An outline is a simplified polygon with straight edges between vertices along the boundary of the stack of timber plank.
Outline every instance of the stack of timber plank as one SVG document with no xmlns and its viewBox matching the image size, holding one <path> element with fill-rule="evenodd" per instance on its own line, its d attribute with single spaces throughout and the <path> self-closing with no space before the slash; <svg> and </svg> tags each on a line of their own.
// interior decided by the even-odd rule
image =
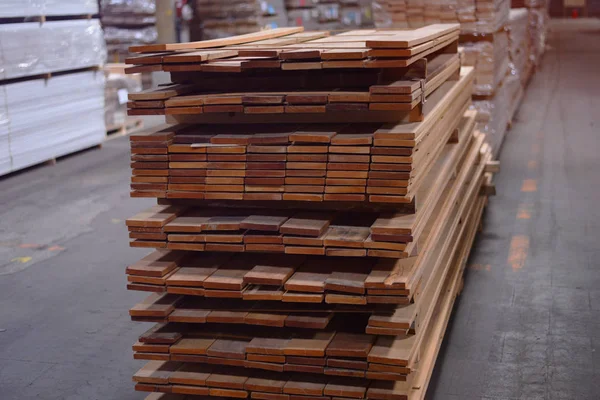
<svg viewBox="0 0 600 400">
<path fill-rule="evenodd" d="M 288 22 L 284 0 L 231 0 L 227 1 L 213 0 L 195 0 L 195 15 L 191 25 L 197 25 L 191 30 L 192 39 L 196 37 L 195 28 L 199 28 L 201 39 L 206 40 L 214 39 L 255 32 L 257 30 L 268 28 L 272 29 L 286 26 Z"/>
<path fill-rule="evenodd" d="M 505 136 L 517 111 L 527 83 L 545 47 L 547 11 L 543 0 L 530 0 L 525 2 L 527 10 L 510 10 L 511 0 L 438 0 L 422 1 L 400 0 L 377 0 L 373 5 L 375 24 L 378 29 L 417 27 L 432 23 L 443 22 L 459 22 L 461 31 L 460 39 L 462 66 L 472 66 L 475 70 L 475 82 L 473 86 L 473 106 L 478 112 L 477 120 L 479 129 L 487 135 L 494 157 L 498 157 Z"/>
<path fill-rule="evenodd" d="M 506 23 L 510 6 L 510 0 L 374 0 L 373 5 L 373 11 L 376 28 L 394 28 L 398 29 L 417 28 L 436 23 L 460 23 L 463 33 L 493 33 L 502 28 Z"/>
<path fill-rule="evenodd" d="M 128 289 L 146 292 L 148 297 L 130 310 L 131 320 L 155 323 L 133 346 L 135 359 L 149 361 L 133 377 L 137 391 L 152 392 L 146 399 L 198 399 L 202 396 L 272 400 L 355 399 L 391 400 L 424 398 L 452 307 L 461 286 L 463 272 L 488 196 L 493 190 L 492 175 L 497 169 L 483 135 L 475 129 L 476 111 L 468 110 L 474 78 L 473 69 L 457 64 L 458 25 L 436 25 L 413 31 L 364 31 L 333 36 L 287 28 L 219 40 L 134 48 L 140 55 L 130 58 L 132 72 L 148 68 L 169 70 L 174 85 L 131 95 L 131 115 L 146 110 L 165 115 L 170 127 L 131 136 L 132 156 L 132 197 L 157 197 L 158 204 L 126 220 L 132 246 L 154 251 L 126 269 Z M 165 112 L 178 101 L 197 102 L 180 106 L 191 109 L 186 113 Z M 384 111 L 370 109 L 370 104 L 404 104 Z M 286 111 L 287 107 L 307 107 L 304 113 Z M 232 104 L 213 104 L 212 99 L 230 99 Z M 339 64 L 326 66 L 332 53 Z M 247 62 L 263 61 L 262 67 L 248 66 Z"/>
<path fill-rule="evenodd" d="M 302 26 L 310 30 L 333 30 L 363 28 L 369 28 L 373 27 L 371 4 L 371 0 L 285 0 L 288 17 L 288 26 Z"/>
<path fill-rule="evenodd" d="M 511 9 L 507 27 L 503 30 L 490 35 L 469 36 L 462 35 L 463 64 L 475 66 L 477 74 L 473 100 L 473 107 L 478 110 L 478 128 L 488 136 L 496 158 L 500 150 L 505 136 L 520 105 L 526 86 L 534 71 L 534 51 L 528 32 L 528 13 L 526 9 Z"/>
<path fill-rule="evenodd" d="M 158 40 L 157 19 L 155 15 L 156 11 L 156 0 L 138 0 L 132 1 L 110 0 L 99 0 L 102 24 L 108 53 L 108 61 L 111 63 L 122 63 L 128 54 L 128 47 L 137 44 L 149 44 L 154 43 Z"/>
</svg>

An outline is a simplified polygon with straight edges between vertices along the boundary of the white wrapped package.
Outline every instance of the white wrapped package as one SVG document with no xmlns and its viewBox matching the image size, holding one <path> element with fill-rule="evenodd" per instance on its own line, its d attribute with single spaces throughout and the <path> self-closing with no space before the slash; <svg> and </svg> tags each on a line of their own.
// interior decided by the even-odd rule
<svg viewBox="0 0 600 400">
<path fill-rule="evenodd" d="M 10 79 L 101 65 L 105 63 L 106 57 L 106 50 L 101 26 L 97 19 L 89 20 L 71 20 L 46 22 L 42 24 L 37 22 L 0 25 L 0 59 L 2 63 L 0 67 L 0 79 Z"/>
<path fill-rule="evenodd" d="M 509 123 L 513 118 L 523 94 L 522 85 L 517 75 L 509 75 L 502 81 L 494 95 L 483 99 L 473 100 L 471 108 L 478 110 L 477 121 L 477 128 L 486 134 L 486 138 L 492 149 L 494 158 L 497 158 L 506 134 Z"/>
<path fill-rule="evenodd" d="M 532 56 L 534 64 L 538 65 L 545 51 L 547 34 L 549 23 L 549 15 L 546 8 L 528 8 L 529 22 L 529 26 L 532 48 Z"/>
<path fill-rule="evenodd" d="M 0 18 L 28 17 L 39 16 L 56 16 L 79 15 L 91 15 L 99 13 L 97 0 L 0 0 Z"/>
<path fill-rule="evenodd" d="M 11 160 L 10 171 L 16 171 L 48 160 L 75 152 L 102 143 L 106 134 L 104 120 L 104 77 L 102 71 L 88 71 L 84 72 L 54 76 L 49 80 L 38 79 L 3 85 L 5 108 L 8 118 L 6 124 L 0 124 L 0 167 L 3 174 L 9 171 L 3 163 L 7 152 L 6 142 L 2 141 L 3 133 L 8 133 L 8 152 Z"/>
<path fill-rule="evenodd" d="M 477 129 L 486 134 L 486 141 L 490 144 L 494 158 L 498 158 L 499 153 L 507 130 L 509 119 L 508 105 L 504 91 L 499 90 L 494 97 L 486 100 L 477 100 L 473 102 L 471 108 L 478 110 L 478 118 Z"/>
<path fill-rule="evenodd" d="M 488 96 L 493 94 L 500 83 L 508 73 L 509 63 L 508 38 L 507 32 L 502 31 L 489 35 L 480 36 L 476 35 L 471 36 L 467 41 L 461 43 L 463 56 L 462 61 L 462 65 L 475 67 L 475 81 L 473 91 L 474 95 Z"/>
<path fill-rule="evenodd" d="M 515 71 L 507 76 L 503 84 L 506 86 L 506 94 L 508 103 L 508 107 L 509 121 L 513 122 L 512 121 L 517 111 L 521 101 L 524 94 L 524 87 L 521 81 L 519 73 Z"/>
<path fill-rule="evenodd" d="M 530 38 L 528 32 L 528 14 L 526 8 L 522 8 L 518 9 L 511 9 L 508 30 L 510 49 L 510 57 L 513 69 L 514 69 L 521 79 L 523 83 L 526 82 L 531 67 L 530 50 Z"/>
</svg>

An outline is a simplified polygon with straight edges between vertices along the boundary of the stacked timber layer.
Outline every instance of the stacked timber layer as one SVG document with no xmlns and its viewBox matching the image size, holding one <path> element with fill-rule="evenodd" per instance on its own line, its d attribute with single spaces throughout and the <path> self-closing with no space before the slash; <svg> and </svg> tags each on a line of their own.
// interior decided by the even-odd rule
<svg viewBox="0 0 600 400">
<path fill-rule="evenodd" d="M 132 197 L 156 197 L 159 204 L 126 220 L 132 246 L 155 250 L 127 269 L 128 289 L 147 292 L 148 297 L 129 311 L 132 320 L 156 323 L 133 344 L 134 358 L 150 361 L 132 377 L 139 391 L 154 392 L 147 399 L 182 399 L 202 396 L 272 400 L 353 399 L 423 399 L 454 301 L 462 281 L 462 273 L 489 194 L 493 190 L 490 148 L 475 127 L 476 113 L 468 110 L 474 77 L 472 68 L 460 68 L 457 57 L 457 25 L 439 25 L 414 31 L 354 32 L 338 35 L 281 29 L 222 40 L 135 48 L 141 55 L 131 58 L 133 72 L 148 68 L 170 70 L 173 85 L 130 96 L 130 114 L 161 113 L 173 126 L 132 136 Z M 391 104 L 387 110 L 371 109 L 372 104 Z M 183 114 L 169 109 L 188 109 Z"/>
</svg>

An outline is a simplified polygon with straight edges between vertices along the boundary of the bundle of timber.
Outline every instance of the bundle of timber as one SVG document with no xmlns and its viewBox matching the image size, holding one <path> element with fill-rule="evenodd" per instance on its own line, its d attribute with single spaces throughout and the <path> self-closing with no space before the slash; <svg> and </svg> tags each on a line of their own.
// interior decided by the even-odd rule
<svg viewBox="0 0 600 400">
<path fill-rule="evenodd" d="M 134 66 L 128 70 L 134 72 L 157 67 L 170 72 L 176 86 L 130 95 L 130 115 L 167 114 L 172 121 L 204 125 L 170 127 L 149 137 L 132 136 L 134 176 L 139 177 L 165 174 L 187 178 L 160 182 L 136 182 L 134 189 L 138 197 L 183 198 L 222 200 L 274 200 L 341 201 L 410 202 L 432 164 L 433 157 L 444 147 L 431 132 L 444 136 L 450 134 L 441 121 L 451 112 L 450 126 L 458 127 L 461 111 L 469 105 L 469 95 L 464 89 L 470 86 L 474 74 L 465 72 L 458 81 L 446 81 L 459 78 L 456 25 L 434 25 L 404 35 L 404 48 L 394 48 L 395 32 L 363 34 L 359 43 L 355 32 L 316 39 L 328 33 L 296 33 L 270 44 L 229 46 L 214 50 L 133 57 L 130 61 L 136 63 L 161 63 Z M 436 37 L 413 46 L 407 37 Z M 148 159 L 163 160 L 162 164 L 144 163 Z M 309 40 L 298 45 L 285 43 Z M 265 127 L 263 123 L 284 124 Z M 414 122 L 397 124 L 399 120 Z M 208 61 L 194 61 L 211 57 Z"/>
<path fill-rule="evenodd" d="M 493 151 L 494 157 L 497 157 L 507 131 L 517 111 L 523 97 L 525 88 L 533 72 L 533 59 L 527 25 L 528 12 L 524 9 L 512 9 L 508 26 L 506 30 L 490 35 L 479 36 L 479 41 L 468 43 L 462 43 L 463 57 L 463 64 L 476 66 L 476 82 L 473 101 L 473 106 L 478 112 L 478 129 L 486 134 Z M 490 49 L 487 58 L 485 50 Z M 490 56 L 493 50 L 494 57 Z"/>
<path fill-rule="evenodd" d="M 475 2 L 458 4 L 454 1 L 448 2 L 433 1 L 429 3 L 420 1 L 412 5 L 410 1 L 405 2 L 405 6 L 398 6 L 394 0 L 389 0 L 374 6 L 376 11 L 376 18 L 381 22 L 376 26 L 385 27 L 395 27 L 399 25 L 393 21 L 400 20 L 399 24 L 413 27 L 418 27 L 437 22 L 459 22 L 461 30 L 460 42 L 462 47 L 463 65 L 475 67 L 475 81 L 473 94 L 480 96 L 492 96 L 509 70 L 509 41 L 507 33 L 504 27 L 508 19 L 509 1 Z M 388 14 L 393 10 L 394 14 Z M 405 18 L 406 23 L 402 22 Z"/>
<path fill-rule="evenodd" d="M 156 0 L 131 0 L 127 1 L 119 0 L 101 0 L 100 4 L 101 18 L 110 62 L 115 63 L 123 62 L 128 53 L 128 47 L 137 44 L 149 44 L 157 42 L 158 34 L 156 26 Z"/>
<path fill-rule="evenodd" d="M 129 311 L 132 320 L 156 323 L 133 344 L 134 358 L 150 361 L 133 376 L 137 391 L 155 392 L 146 399 L 180 399 L 201 396 L 252 398 L 269 400 L 298 398 L 387 400 L 424 398 L 469 253 L 489 194 L 493 191 L 492 177 L 497 168 L 483 134 L 475 130 L 476 112 L 469 110 L 474 74 L 472 67 L 460 68 L 457 52 L 458 25 L 437 25 L 412 31 L 360 31 L 331 36 L 326 32 L 303 32 L 291 27 L 212 41 L 133 48 L 138 53 L 151 53 L 130 58 L 132 72 L 149 69 L 170 71 L 173 85 L 130 96 L 130 114 L 165 114 L 172 126 L 131 136 L 133 197 L 157 197 L 159 204 L 126 220 L 132 247 L 153 248 L 153 252 L 127 268 L 127 289 L 148 292 L 148 297 Z"/>
<path fill-rule="evenodd" d="M 203 40 L 215 39 L 254 32 L 261 29 L 272 29 L 286 26 L 288 22 L 284 0 L 195 0 L 195 12 L 193 24 L 199 26 Z"/>
<path fill-rule="evenodd" d="M 372 28 L 373 24 L 370 0 L 285 0 L 288 17 L 288 26 L 301 26 L 311 30 L 332 30 L 362 28 Z"/>
<path fill-rule="evenodd" d="M 513 9 L 520 8 L 526 8 L 529 21 L 528 34 L 531 42 L 530 49 L 530 56 L 535 66 L 539 65 L 540 62 L 545 50 L 550 18 L 549 11 L 551 2 L 547 0 L 512 0 L 511 5 Z"/>
<path fill-rule="evenodd" d="M 505 0 L 381 0 L 375 0 L 373 4 L 373 11 L 376 28 L 417 28 L 436 23 L 460 23 L 462 33 L 477 34 L 489 34 L 499 31 L 507 23 L 510 6 L 510 1 Z"/>
<path fill-rule="evenodd" d="M 492 34 L 480 35 L 461 35 L 461 41 L 463 60 L 463 65 L 474 66 L 476 77 L 473 94 L 481 96 L 489 96 L 493 95 L 502 81 L 509 71 L 509 41 L 507 32 L 503 30 Z"/>
</svg>

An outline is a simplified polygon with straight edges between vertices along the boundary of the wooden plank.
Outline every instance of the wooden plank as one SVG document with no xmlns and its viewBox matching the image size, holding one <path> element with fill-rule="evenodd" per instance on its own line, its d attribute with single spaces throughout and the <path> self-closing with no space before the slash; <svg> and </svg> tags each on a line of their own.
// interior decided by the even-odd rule
<svg viewBox="0 0 600 400">
<path fill-rule="evenodd" d="M 177 363 L 160 361 L 150 361 L 136 372 L 133 377 L 134 382 L 150 383 L 157 384 L 167 384 L 168 382 L 169 376 L 179 368 L 181 364 Z"/>
<path fill-rule="evenodd" d="M 364 242 L 368 237 L 370 233 L 370 228 L 366 227 L 365 227 L 333 225 L 328 228 L 324 238 L 324 245 L 328 247 L 330 246 L 335 247 L 343 247 L 360 248 L 364 247 Z"/>
<path fill-rule="evenodd" d="M 188 363 L 183 365 L 169 376 L 169 383 L 176 384 L 198 386 L 206 386 L 206 381 L 211 373 L 211 367 L 205 365 Z"/>
<path fill-rule="evenodd" d="M 258 265 L 256 265 L 248 272 L 244 276 L 244 282 L 251 284 L 257 284 L 282 286 L 291 276 L 294 272 L 305 260 L 305 258 L 301 256 L 273 256 L 269 257 L 265 257 L 260 260 Z"/>
<path fill-rule="evenodd" d="M 129 227 L 162 227 L 177 217 L 177 215 L 184 211 L 183 209 L 178 207 L 157 205 L 150 208 L 132 217 L 127 219 L 126 224 Z"/>
<path fill-rule="evenodd" d="M 313 357 L 321 357 L 325 356 L 325 350 L 334 337 L 336 332 L 315 332 L 317 333 L 307 335 L 306 337 L 298 337 L 291 339 L 284 349 L 284 353 L 287 357 L 289 355 Z"/>
<path fill-rule="evenodd" d="M 126 272 L 127 274 L 148 276 L 163 277 L 173 271 L 178 266 L 178 262 L 182 260 L 186 255 L 185 253 L 181 252 L 165 250 L 157 250 L 134 264 L 127 267 Z"/>
<path fill-rule="evenodd" d="M 145 53 L 180 50 L 213 48 L 246 43 L 261 40 L 276 38 L 296 33 L 303 32 L 304 27 L 293 27 L 291 28 L 277 28 L 269 30 L 265 30 L 258 32 L 221 39 L 216 39 L 196 42 L 165 44 L 160 44 L 133 46 L 129 48 L 129 52 L 140 53 Z"/>
<path fill-rule="evenodd" d="M 304 378 L 293 378 L 288 380 L 284 386 L 283 391 L 284 393 L 293 395 L 312 396 L 322 396 L 326 385 L 327 384 L 316 377 Z"/>
<path fill-rule="evenodd" d="M 224 358 L 245 359 L 246 347 L 250 341 L 248 340 L 219 339 L 218 339 L 207 349 L 206 354 L 210 356 Z"/>
<path fill-rule="evenodd" d="M 332 269 L 331 263 L 320 260 L 322 261 L 311 262 L 310 264 L 301 266 L 284 285 L 285 289 L 289 291 L 299 292 L 322 293 L 325 291 L 325 281 L 330 276 Z"/>
<path fill-rule="evenodd" d="M 215 340 L 214 338 L 182 338 L 175 344 L 171 345 L 170 352 L 173 354 L 181 354 L 202 355 L 206 355 L 209 348 L 214 344 Z"/>
<path fill-rule="evenodd" d="M 332 219 L 325 214 L 319 213 L 300 213 L 286 221 L 280 228 L 280 232 L 284 234 L 304 236 L 318 237 L 327 229 Z"/>
<path fill-rule="evenodd" d="M 181 268 L 168 278 L 166 282 L 168 286 L 181 286 L 204 287 L 204 281 L 220 268 L 219 267 L 229 260 L 231 256 L 227 254 L 213 254 L 207 255 L 201 254 L 192 258 L 187 262 L 180 264 Z"/>
<path fill-rule="evenodd" d="M 130 309 L 129 314 L 136 317 L 144 317 L 163 316 L 167 315 L 174 310 L 176 304 L 182 300 L 181 296 L 169 294 L 154 293 Z"/>
<path fill-rule="evenodd" d="M 369 335 L 338 332 L 327 348 L 326 352 L 327 356 L 336 357 L 366 358 L 374 344 L 376 337 Z"/>
<path fill-rule="evenodd" d="M 284 216 L 253 215 L 246 217 L 240 224 L 241 229 L 245 229 L 265 231 L 272 232 L 278 232 L 280 228 L 288 219 L 288 217 Z M 253 182 L 247 180 L 249 182 Z"/>
<path fill-rule="evenodd" d="M 460 30 L 460 24 L 433 24 L 425 27 L 413 30 L 403 31 L 398 32 L 392 36 L 375 39 L 367 39 L 366 46 L 372 48 L 409 48 L 431 40 L 448 34 L 452 32 Z"/>
<path fill-rule="evenodd" d="M 278 338 L 255 338 L 250 341 L 246 348 L 246 352 L 254 354 L 277 355 L 284 355 L 285 348 L 286 348 L 290 341 L 290 339 Z"/>
<path fill-rule="evenodd" d="M 340 266 L 335 266 L 333 272 L 329 275 L 325 281 L 325 289 L 338 292 L 364 294 L 365 290 L 364 283 L 368 275 L 368 272 L 363 272 L 365 268 L 355 265 L 346 265 Z"/>
<path fill-rule="evenodd" d="M 252 257 L 246 257 L 244 258 L 235 258 L 225 265 L 222 266 L 216 271 L 204 280 L 204 287 L 208 289 L 241 290 L 245 286 L 244 277 L 250 268 L 254 265 L 255 261 Z"/>
</svg>

